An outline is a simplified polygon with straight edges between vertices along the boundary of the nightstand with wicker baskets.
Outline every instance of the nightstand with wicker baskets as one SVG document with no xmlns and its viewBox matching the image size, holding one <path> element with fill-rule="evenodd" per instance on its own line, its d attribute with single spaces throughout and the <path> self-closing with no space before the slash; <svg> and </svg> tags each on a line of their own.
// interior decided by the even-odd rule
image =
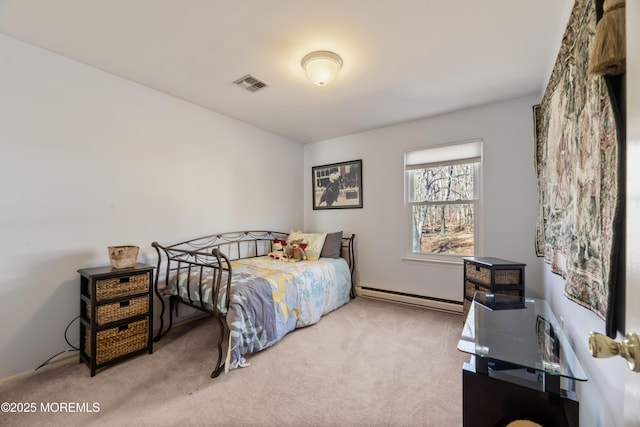
<svg viewBox="0 0 640 427">
<path fill-rule="evenodd" d="M 110 364 L 116 363 L 128 357 L 145 352 L 152 353 L 152 343 L 153 327 L 152 323 L 153 303 L 152 285 L 154 267 L 138 263 L 135 267 L 118 269 L 110 267 L 87 268 L 78 270 L 81 276 L 80 287 L 80 362 L 86 363 L 90 367 L 91 377 L 95 375 L 97 369 Z"/>
<path fill-rule="evenodd" d="M 464 262 L 463 315 L 463 323 L 465 320 L 476 291 L 490 293 L 497 293 L 525 297 L 525 276 L 524 271 L 526 264 L 492 257 L 463 257 Z"/>
</svg>

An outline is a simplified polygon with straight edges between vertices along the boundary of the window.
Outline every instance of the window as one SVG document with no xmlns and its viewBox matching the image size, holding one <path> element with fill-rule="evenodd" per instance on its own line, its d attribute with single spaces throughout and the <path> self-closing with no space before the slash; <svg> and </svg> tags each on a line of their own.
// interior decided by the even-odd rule
<svg viewBox="0 0 640 427">
<path fill-rule="evenodd" d="M 461 256 L 472 256 L 478 254 L 479 193 L 480 195 L 482 142 L 478 140 L 461 143 L 405 152 L 406 198 L 409 235 L 409 257 L 447 261 L 454 261 Z"/>
</svg>

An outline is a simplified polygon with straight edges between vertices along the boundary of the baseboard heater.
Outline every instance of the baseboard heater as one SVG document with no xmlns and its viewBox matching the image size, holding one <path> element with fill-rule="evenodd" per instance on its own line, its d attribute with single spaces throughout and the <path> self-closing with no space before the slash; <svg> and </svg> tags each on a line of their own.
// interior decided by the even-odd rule
<svg viewBox="0 0 640 427">
<path fill-rule="evenodd" d="M 450 313 L 461 314 L 463 311 L 463 306 L 461 302 L 424 296 L 410 294 L 393 291 L 377 289 L 366 287 L 356 287 L 356 294 L 359 296 L 417 306 Z"/>
</svg>

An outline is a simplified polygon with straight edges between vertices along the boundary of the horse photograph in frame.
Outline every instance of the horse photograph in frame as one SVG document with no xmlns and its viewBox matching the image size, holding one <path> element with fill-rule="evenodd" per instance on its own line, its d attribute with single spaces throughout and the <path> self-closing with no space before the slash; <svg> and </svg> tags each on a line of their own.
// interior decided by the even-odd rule
<svg viewBox="0 0 640 427">
<path fill-rule="evenodd" d="M 363 208 L 362 191 L 362 159 L 357 160 L 312 167 L 312 184 L 313 206 L 313 210 L 330 209 Z"/>
</svg>

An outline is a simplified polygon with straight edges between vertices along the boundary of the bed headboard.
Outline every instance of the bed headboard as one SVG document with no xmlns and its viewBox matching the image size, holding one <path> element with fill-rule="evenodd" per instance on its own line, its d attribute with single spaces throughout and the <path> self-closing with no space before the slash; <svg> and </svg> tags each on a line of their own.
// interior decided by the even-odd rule
<svg viewBox="0 0 640 427">
<path fill-rule="evenodd" d="M 163 246 L 153 241 L 152 246 L 158 251 L 159 257 L 161 248 L 169 259 L 183 255 L 207 257 L 211 255 L 213 249 L 217 249 L 230 260 L 234 260 L 255 257 L 264 256 L 273 251 L 273 239 L 286 240 L 289 233 L 274 231 L 241 231 L 220 233 L 193 239 L 167 246 Z M 353 282 L 355 270 L 355 233 L 342 238 L 341 251 L 341 257 L 345 259 L 350 267 L 351 277 Z"/>
</svg>

